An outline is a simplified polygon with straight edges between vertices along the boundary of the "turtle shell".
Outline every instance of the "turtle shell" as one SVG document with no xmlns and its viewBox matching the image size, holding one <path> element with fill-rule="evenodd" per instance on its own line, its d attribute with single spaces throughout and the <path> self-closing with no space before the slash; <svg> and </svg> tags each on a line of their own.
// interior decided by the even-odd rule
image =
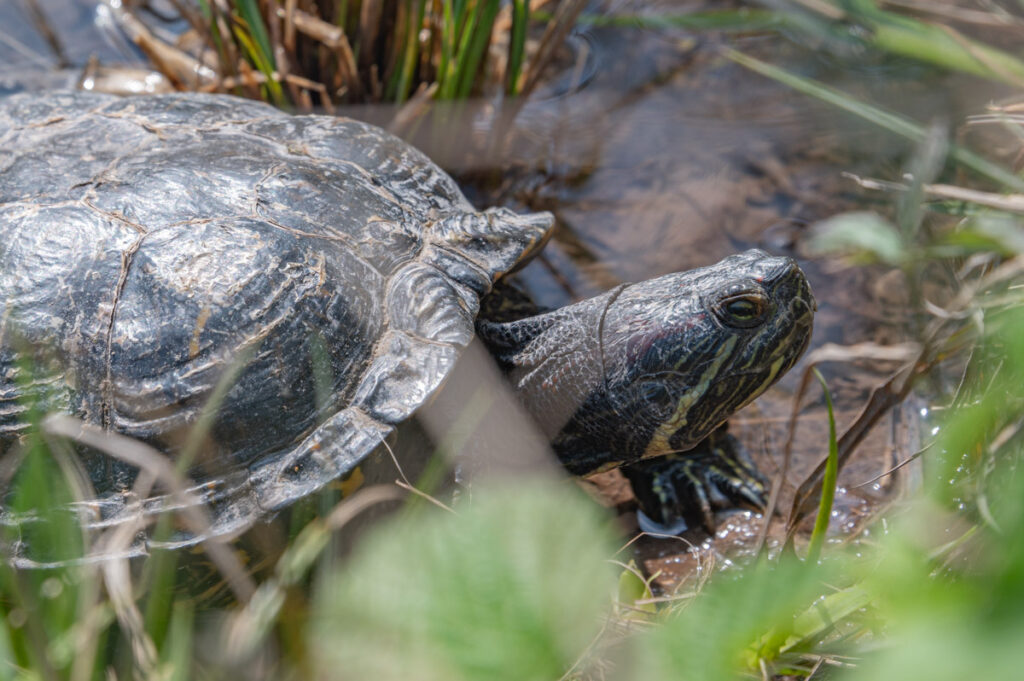
<svg viewBox="0 0 1024 681">
<path fill-rule="evenodd" d="M 451 178 L 417 150 L 373 125 L 338 117 L 289 115 L 262 104 L 227 96 L 188 94 L 123 99 L 84 92 L 10 97 L 0 108 L 0 451 L 10 447 L 27 427 L 25 412 L 31 402 L 148 443 L 174 458 L 222 381 L 226 388 L 199 460 L 192 465 L 193 497 L 214 509 L 208 534 L 182 533 L 175 544 L 241 530 L 262 514 L 279 509 L 352 469 L 438 389 L 472 335 L 480 299 L 500 276 L 542 246 L 552 225 L 549 213 L 521 216 L 504 209 L 474 210 Z M 136 470 L 99 455 L 87 458 L 88 472 L 100 500 L 90 505 L 93 525 L 106 525 L 163 508 L 160 500 L 133 500 L 128 493 Z"/>
</svg>

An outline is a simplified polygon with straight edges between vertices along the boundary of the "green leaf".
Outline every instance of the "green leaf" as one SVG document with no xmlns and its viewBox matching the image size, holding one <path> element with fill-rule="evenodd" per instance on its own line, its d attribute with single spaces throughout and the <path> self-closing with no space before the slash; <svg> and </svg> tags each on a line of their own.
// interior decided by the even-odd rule
<svg viewBox="0 0 1024 681">
<path fill-rule="evenodd" d="M 1013 216 L 998 213 L 978 214 L 959 229 L 946 235 L 939 241 L 940 245 L 960 246 L 965 252 L 993 251 L 1008 257 L 1024 252 L 1024 229 Z"/>
<path fill-rule="evenodd" d="M 720 574 L 675 617 L 645 634 L 639 641 L 638 668 L 624 678 L 664 680 L 733 681 L 744 677 L 742 672 L 754 672 L 761 679 L 760 663 L 776 658 L 780 647 L 791 638 L 796 618 L 810 607 L 823 587 L 819 581 L 826 578 L 820 566 L 807 566 L 794 559 L 785 559 L 776 564 L 763 563 L 750 567 L 742 575 Z"/>
<path fill-rule="evenodd" d="M 601 628 L 602 615 L 607 611 L 615 579 L 607 560 L 614 550 L 601 511 L 573 487 L 517 481 L 514 487 L 474 487 L 472 502 L 459 506 L 458 515 L 430 507 L 415 515 L 403 515 L 365 539 L 348 567 L 328 578 L 318 593 L 312 643 L 317 663 L 326 679 L 333 670 L 344 669 L 346 678 L 385 680 L 414 678 L 418 681 L 548 681 L 562 677 Z"/>
<path fill-rule="evenodd" d="M 188 603 L 176 602 L 170 619 L 168 640 L 161 652 L 162 664 L 168 681 L 186 681 L 192 677 L 192 671 L 194 624 L 194 615 L 192 605 Z"/>
<path fill-rule="evenodd" d="M 878 214 L 867 212 L 851 212 L 832 217 L 817 224 L 810 240 L 810 248 L 819 253 L 845 253 L 857 256 L 866 261 L 898 265 L 908 257 L 901 237 L 897 228 Z"/>
<path fill-rule="evenodd" d="M 835 494 L 838 471 L 838 451 L 835 419 L 832 398 L 827 383 L 816 367 L 812 371 L 823 387 L 827 409 L 829 428 L 828 453 L 822 481 L 822 492 L 818 510 L 807 553 L 807 561 L 812 564 L 817 562 L 823 547 L 829 524 Z"/>
<path fill-rule="evenodd" d="M 1024 63 L 1012 54 L 992 47 L 961 34 L 951 27 L 927 22 L 892 12 L 881 11 L 873 6 L 858 12 L 852 12 L 851 20 L 864 24 L 867 43 L 878 49 L 936 65 L 947 69 L 960 71 L 1016 86 L 1024 85 Z"/>
<path fill-rule="evenodd" d="M 794 620 L 790 636 L 779 649 L 780 653 L 809 649 L 835 628 L 836 624 L 841 622 L 865 608 L 871 603 L 871 595 L 859 585 L 854 585 L 823 597 Z"/>
<path fill-rule="evenodd" d="M 617 597 L 619 616 L 625 619 L 648 619 L 648 616 L 657 612 L 657 606 L 650 602 L 637 605 L 636 601 L 654 598 L 648 583 L 641 576 L 634 560 L 630 560 L 626 567 L 620 574 L 618 582 Z"/>
<path fill-rule="evenodd" d="M 673 28 L 697 31 L 721 31 L 750 32 L 781 28 L 787 25 L 787 16 L 783 13 L 774 11 L 749 8 L 698 11 L 682 13 L 658 14 L 582 14 L 579 18 L 579 23 L 592 26 L 611 26 L 656 29 L 668 29 Z M 539 11 L 536 15 L 537 19 L 550 20 L 552 14 Z"/>
</svg>

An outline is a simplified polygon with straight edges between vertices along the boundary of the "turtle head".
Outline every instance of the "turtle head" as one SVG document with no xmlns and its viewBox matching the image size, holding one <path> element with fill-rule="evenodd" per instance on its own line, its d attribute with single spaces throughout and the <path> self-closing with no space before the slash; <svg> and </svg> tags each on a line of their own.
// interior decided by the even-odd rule
<svg viewBox="0 0 1024 681">
<path fill-rule="evenodd" d="M 506 363 L 516 365 L 510 374 L 526 405 L 544 426 L 560 459 L 574 474 L 585 474 L 624 463 L 691 449 L 734 413 L 763 392 L 794 365 L 807 346 L 811 333 L 815 303 L 805 276 L 793 260 L 751 250 L 707 267 L 628 285 L 546 315 L 502 326 L 522 351 L 504 354 Z"/>
</svg>

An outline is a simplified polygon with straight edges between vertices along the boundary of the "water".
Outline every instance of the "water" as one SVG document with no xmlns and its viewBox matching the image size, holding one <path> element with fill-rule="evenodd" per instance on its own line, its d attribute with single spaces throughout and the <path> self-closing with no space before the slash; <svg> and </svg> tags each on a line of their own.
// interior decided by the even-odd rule
<svg viewBox="0 0 1024 681">
<path fill-rule="evenodd" d="M 37 25 L 28 9 L 29 5 L 21 0 L 8 0 L 0 4 L 0 26 L 4 27 L 0 34 L 0 81 L 9 80 L 24 84 L 26 72 L 31 72 L 33 81 L 39 76 L 40 70 L 81 67 L 93 56 L 102 61 L 132 62 L 141 63 L 140 59 L 122 39 L 118 41 L 113 32 L 106 30 L 102 12 L 97 10 L 96 3 L 85 0 L 49 0 L 39 3 L 60 45 L 61 53 L 55 53 L 45 36 L 37 29 Z"/>
</svg>

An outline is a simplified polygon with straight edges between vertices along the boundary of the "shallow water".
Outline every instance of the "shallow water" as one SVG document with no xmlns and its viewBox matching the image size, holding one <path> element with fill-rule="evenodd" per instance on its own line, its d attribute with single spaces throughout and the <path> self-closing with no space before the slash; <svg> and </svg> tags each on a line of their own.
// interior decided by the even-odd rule
<svg viewBox="0 0 1024 681">
<path fill-rule="evenodd" d="M 506 145 L 491 144 L 496 111 L 489 101 L 436 107 L 430 116 L 400 130 L 461 180 L 477 205 L 497 203 L 555 212 L 559 229 L 544 254 L 518 274 L 540 305 L 555 307 L 622 283 L 711 263 L 730 253 L 754 247 L 797 258 L 809 276 L 819 307 L 811 349 L 824 343 L 897 342 L 904 339 L 906 323 L 901 281 L 897 277 L 808 256 L 804 245 L 810 224 L 841 211 L 885 205 L 886 197 L 868 196 L 841 173 L 892 177 L 909 148 L 905 143 L 748 71 L 720 56 L 724 36 L 671 30 L 583 27 L 570 39 L 565 68 L 518 113 Z M 907 64 L 852 70 L 838 60 L 777 36 L 728 38 L 729 45 L 798 73 L 825 81 L 925 121 L 937 116 L 954 122 L 984 97 L 940 81 Z M 907 407 L 878 426 L 841 476 L 833 527 L 837 541 L 864 535 L 864 521 L 914 479 L 912 470 L 869 483 L 917 448 L 916 407 Z M 695 570 L 744 559 L 754 548 L 764 518 L 744 511 L 722 517 L 714 539 L 692 529 L 680 541 L 645 539 L 636 544 L 638 557 L 668 592 Z M 747 444 L 769 477 L 780 469 L 792 396 L 804 366 L 800 365 L 766 395 L 732 420 L 732 430 Z M 109 42 L 95 25 L 96 12 L 87 0 L 46 0 L 42 3 L 62 38 L 69 65 L 80 68 L 91 55 L 106 63 L 132 63 L 131 50 Z M 17 3 L 0 3 L 0 24 L 14 40 L 0 41 L 0 83 L 25 83 L 25 74 L 57 63 Z M 785 513 L 793 490 L 824 456 L 827 428 L 820 391 L 814 387 L 797 428 L 791 469 L 781 492 L 779 509 Z M 852 421 L 871 388 L 895 367 L 827 364 L 821 367 L 834 393 L 840 431 Z M 624 531 L 636 531 L 628 487 L 617 474 L 605 474 L 596 483 L 606 504 L 620 508 Z M 394 117 L 394 109 L 361 107 L 343 113 L 387 125 Z M 663 11 L 655 3 L 615 3 L 618 13 Z M 74 78 L 73 70 L 33 81 L 48 86 Z M 769 546 L 778 542 L 781 523 L 777 518 L 769 535 Z"/>
</svg>

